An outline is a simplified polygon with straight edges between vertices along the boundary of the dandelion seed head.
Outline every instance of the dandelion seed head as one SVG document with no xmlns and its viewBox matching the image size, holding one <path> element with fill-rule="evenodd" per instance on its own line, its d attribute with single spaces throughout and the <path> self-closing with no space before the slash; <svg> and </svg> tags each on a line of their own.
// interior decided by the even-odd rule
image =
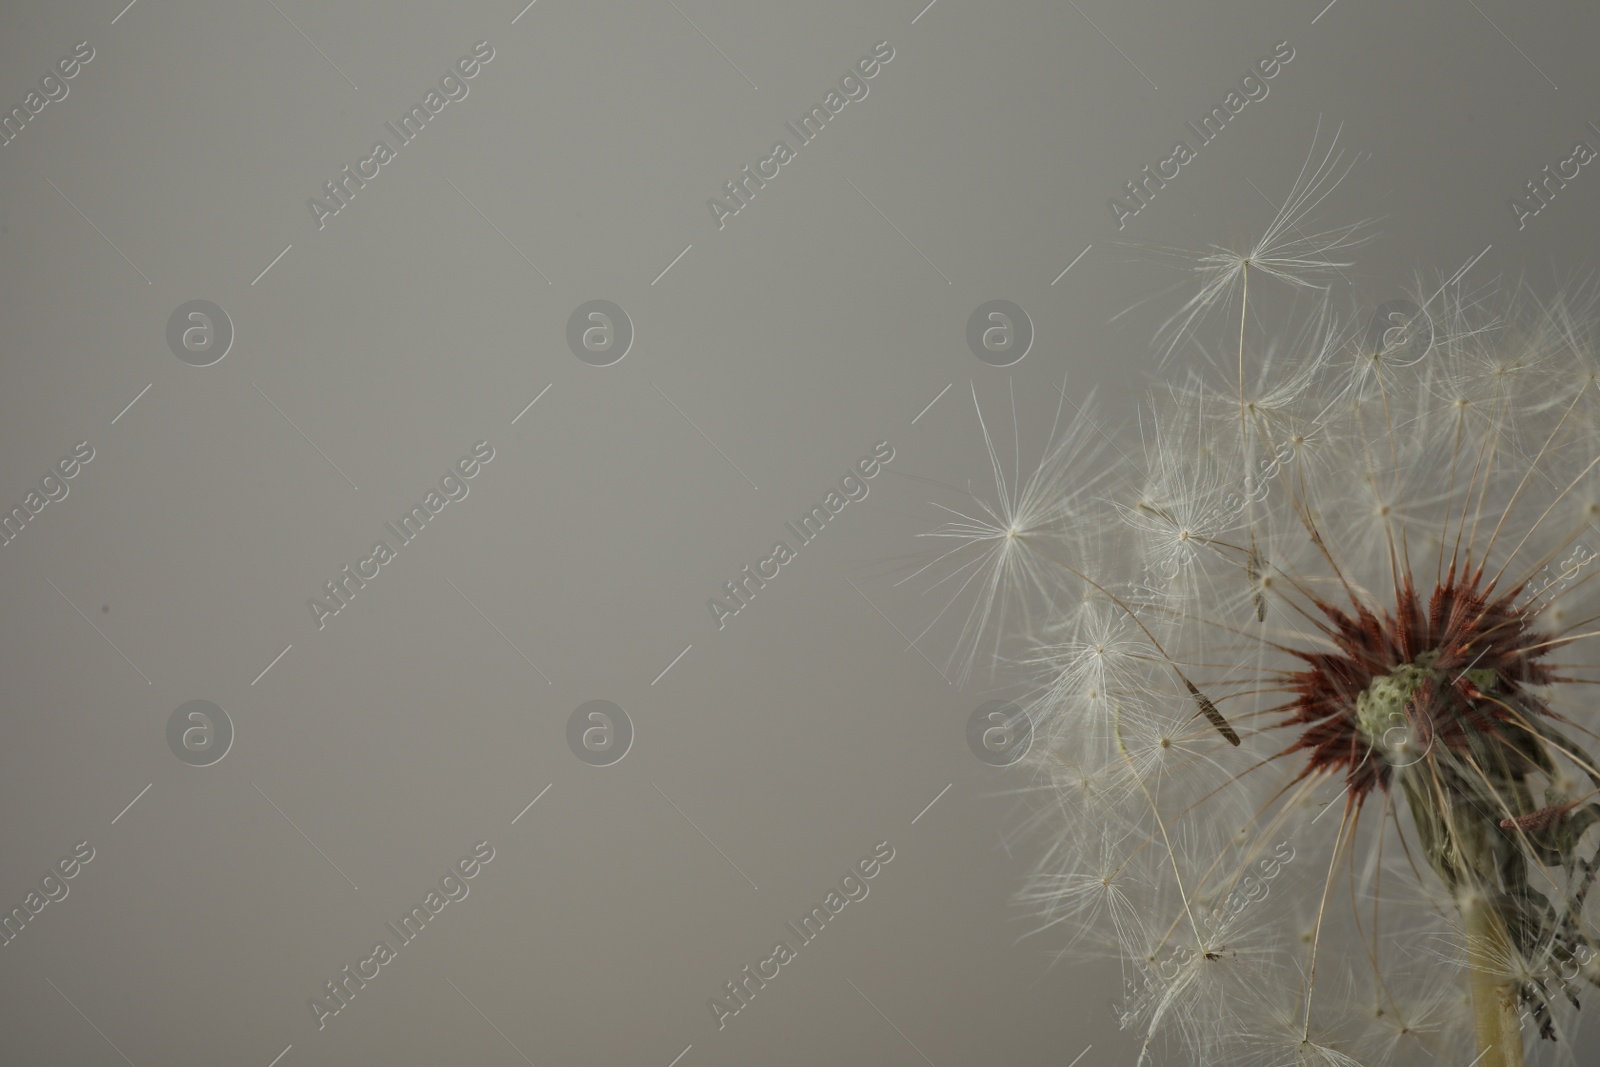
<svg viewBox="0 0 1600 1067">
<path fill-rule="evenodd" d="M 934 533 L 955 545 L 933 585 L 961 592 L 961 656 L 1014 626 L 1036 744 L 1025 761 L 1039 808 L 1028 829 L 1048 842 L 1019 899 L 1038 920 L 1032 932 L 1119 958 L 1130 985 L 1118 1016 L 1140 1038 L 1141 1061 L 1340 1065 L 1472 1061 L 1488 988 L 1531 1020 L 1522 1039 L 1566 1052 L 1586 1006 L 1600 999 L 1600 757 L 1600 357 L 1593 342 L 1596 301 L 1582 292 L 1542 301 L 1519 289 L 1466 288 L 1457 274 L 1415 290 L 1432 323 L 1427 353 L 1398 359 L 1369 351 L 1326 299 L 1276 344 L 1254 335 L 1240 300 L 1237 367 L 1222 359 L 1162 387 L 1116 439 L 1084 415 L 1056 424 L 1032 474 L 996 450 L 991 422 L 973 397 L 995 484 Z M 1166 343 L 1195 340 L 1209 312 L 1244 294 L 1247 273 L 1314 291 L 1331 258 L 1360 239 L 1353 228 L 1297 232 L 1346 165 L 1333 150 L 1313 160 L 1263 242 L 1241 254 L 1215 250 L 1196 261 L 1201 291 L 1167 324 Z"/>
</svg>

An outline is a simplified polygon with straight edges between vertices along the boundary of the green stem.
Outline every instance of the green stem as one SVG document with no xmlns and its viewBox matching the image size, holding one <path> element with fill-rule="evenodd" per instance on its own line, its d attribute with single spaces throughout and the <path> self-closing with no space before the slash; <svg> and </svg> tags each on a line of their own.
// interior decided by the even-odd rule
<svg viewBox="0 0 1600 1067">
<path fill-rule="evenodd" d="M 1503 921 L 1492 906 L 1479 896 L 1462 907 L 1462 917 L 1465 925 L 1469 988 L 1471 993 L 1475 1035 L 1479 1058 L 1473 1062 L 1481 1067 L 1523 1067 L 1524 1059 L 1516 983 L 1495 966 L 1495 961 L 1511 958 L 1510 944 Z"/>
<path fill-rule="evenodd" d="M 1426 784 L 1415 775 L 1403 774 L 1400 779 L 1429 863 L 1462 902 L 1457 906 L 1463 921 L 1475 1040 L 1479 1055 L 1472 1067 L 1524 1067 L 1517 983 L 1506 974 L 1505 962 L 1515 958 L 1505 924 L 1492 902 L 1493 830 L 1471 804 L 1455 803 L 1449 817 L 1440 810 Z"/>
</svg>

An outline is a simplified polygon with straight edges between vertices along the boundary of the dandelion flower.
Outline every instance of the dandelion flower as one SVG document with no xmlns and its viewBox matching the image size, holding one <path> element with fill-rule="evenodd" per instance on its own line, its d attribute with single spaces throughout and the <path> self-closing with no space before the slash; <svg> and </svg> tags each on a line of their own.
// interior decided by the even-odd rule
<svg viewBox="0 0 1600 1067">
<path fill-rule="evenodd" d="M 1066 944 L 1113 949 L 1125 968 L 1121 1023 L 1140 1034 L 1142 1061 L 1344 1065 L 1430 1062 L 1519 1067 L 1531 1056 L 1570 1060 L 1581 1008 L 1600 980 L 1592 886 L 1600 869 L 1600 654 L 1600 392 L 1591 300 L 1465 291 L 1458 277 L 1417 297 L 1432 327 L 1425 354 L 1392 360 L 1319 306 L 1306 329 L 1277 345 L 1251 336 L 1244 299 L 1238 305 L 1238 374 L 1203 371 L 1159 389 L 1124 449 L 1081 413 L 1058 424 L 1038 472 L 1022 477 L 982 430 L 997 485 L 994 499 L 967 501 L 934 534 L 952 544 L 931 569 L 942 589 L 977 596 L 960 638 L 968 651 L 1004 621 L 1033 647 L 1017 663 L 1032 676 L 1034 829 L 1046 842 L 1020 899 Z M 1192 331 L 1250 267 L 1291 278 L 1352 231 L 1288 237 L 1322 192 L 1336 157 L 1312 167 L 1237 276 L 1219 258 L 1172 328 Z"/>
</svg>

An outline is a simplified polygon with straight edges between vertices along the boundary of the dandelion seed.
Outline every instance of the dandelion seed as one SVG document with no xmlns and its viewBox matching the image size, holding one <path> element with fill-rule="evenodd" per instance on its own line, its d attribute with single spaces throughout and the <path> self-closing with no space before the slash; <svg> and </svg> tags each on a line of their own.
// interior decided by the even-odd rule
<svg viewBox="0 0 1600 1067">
<path fill-rule="evenodd" d="M 1164 358 L 1170 358 L 1180 344 L 1191 338 L 1213 309 L 1230 302 L 1234 293 L 1246 289 L 1251 270 L 1298 289 L 1325 289 L 1326 278 L 1353 263 L 1331 258 L 1366 241 L 1363 222 L 1307 234 L 1300 227 L 1350 172 L 1355 163 L 1337 145 L 1342 126 L 1336 130 L 1319 159 L 1320 119 L 1310 149 L 1287 197 L 1260 238 L 1243 251 L 1216 246 L 1204 254 L 1168 253 L 1191 264 L 1201 283 L 1194 294 L 1157 332 L 1156 343 Z"/>
<path fill-rule="evenodd" d="M 1241 743 L 1239 735 L 1221 714 L 1213 703 L 1198 690 L 1187 678 L 1182 678 L 1183 683 L 1198 706 L 1200 711 L 1207 719 L 1232 745 L 1237 746 Z"/>
<path fill-rule="evenodd" d="M 965 603 L 968 609 L 960 624 L 951 659 L 957 684 L 965 682 L 984 647 L 998 654 L 998 645 L 985 645 L 984 636 L 994 632 L 994 623 L 1013 608 L 1033 620 L 1041 608 L 1026 595 L 1046 586 L 1045 561 L 1023 543 L 1025 536 L 1078 520 L 1077 506 L 1101 480 L 1091 469 L 1106 444 L 1091 419 L 1092 399 L 1079 406 L 1078 418 L 1062 423 L 1067 395 L 1062 391 L 1055 422 L 1038 462 L 1026 476 L 1021 471 L 1021 445 L 1019 436 L 1008 465 L 997 448 L 977 400 L 975 385 L 971 392 L 995 489 L 992 503 L 974 493 L 958 507 L 940 506 L 951 518 L 926 536 L 951 545 L 898 584 L 934 575 L 926 591 L 944 595 L 945 603 L 915 640 L 920 640 L 946 615 Z"/>
<path fill-rule="evenodd" d="M 1264 561 L 1257 545 L 1252 537 L 1249 553 L 1246 558 L 1246 576 L 1252 591 L 1252 598 L 1256 613 L 1257 621 L 1265 621 L 1267 612 L 1267 601 L 1265 593 L 1265 579 L 1263 573 Z"/>
</svg>

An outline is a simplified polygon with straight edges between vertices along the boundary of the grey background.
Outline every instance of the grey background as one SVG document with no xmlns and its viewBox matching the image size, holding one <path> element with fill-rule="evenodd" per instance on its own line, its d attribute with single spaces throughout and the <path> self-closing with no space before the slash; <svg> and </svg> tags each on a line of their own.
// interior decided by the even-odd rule
<svg viewBox="0 0 1600 1067">
<path fill-rule="evenodd" d="M 0 156 L 0 501 L 9 509 L 80 439 L 97 455 L 1 554 L 0 902 L 10 909 L 80 839 L 97 855 L 0 957 L 0 1018 L 8 1063 L 633 1064 L 1039 1064 L 1127 1062 L 1131 1045 L 1114 1031 L 1115 965 L 1068 957 L 1008 902 L 1038 844 L 1017 839 L 1019 772 L 980 763 L 964 743 L 973 707 L 1016 692 L 1011 674 L 947 683 L 948 627 L 907 646 L 945 603 L 913 570 L 945 503 L 987 478 L 971 391 L 1008 434 L 1013 390 L 1025 454 L 1044 437 L 1063 375 L 1075 401 L 1099 389 L 1109 423 L 1126 424 L 1154 360 L 1148 338 L 1186 280 L 1146 250 L 1253 239 L 1291 183 L 1319 122 L 1364 158 L 1320 218 L 1382 217 L 1335 296 L 1356 308 L 1403 295 L 1411 275 L 1473 266 L 1475 281 L 1524 276 L 1547 292 L 1591 264 L 1600 181 L 1590 166 L 1520 232 L 1505 202 L 1600 120 L 1593 6 L 1497 0 L 1305 3 L 676 3 L 342 3 L 9 3 L 0 18 L 0 102 L 10 109 L 80 39 L 97 55 Z M 879 440 L 897 450 L 885 473 L 721 632 L 704 605 Z M 305 604 L 481 438 L 497 451 L 470 488 L 320 632 Z M 497 855 L 415 943 L 319 1032 L 306 1002 L 482 838 Z M 872 886 L 720 1033 L 706 1004 L 880 839 L 897 851 Z M 704 203 L 882 39 L 896 50 L 870 87 L 720 232 Z M 1283 39 L 1295 60 L 1120 233 L 1105 203 Z M 494 60 L 319 233 L 305 205 L 481 39 Z M 589 699 L 615 700 L 634 720 L 634 749 L 613 767 L 588 767 L 566 748 L 566 717 Z M 997 370 L 965 349 L 967 314 L 997 297 L 1026 308 L 1037 334 L 1027 359 Z M 565 348 L 567 315 L 594 297 L 625 307 L 637 333 L 626 360 L 596 369 Z M 233 719 L 234 748 L 213 767 L 185 765 L 165 745 L 167 717 L 191 699 L 215 700 Z M 167 315 L 197 297 L 223 306 L 238 334 L 225 360 L 196 369 L 166 349 Z"/>
</svg>

